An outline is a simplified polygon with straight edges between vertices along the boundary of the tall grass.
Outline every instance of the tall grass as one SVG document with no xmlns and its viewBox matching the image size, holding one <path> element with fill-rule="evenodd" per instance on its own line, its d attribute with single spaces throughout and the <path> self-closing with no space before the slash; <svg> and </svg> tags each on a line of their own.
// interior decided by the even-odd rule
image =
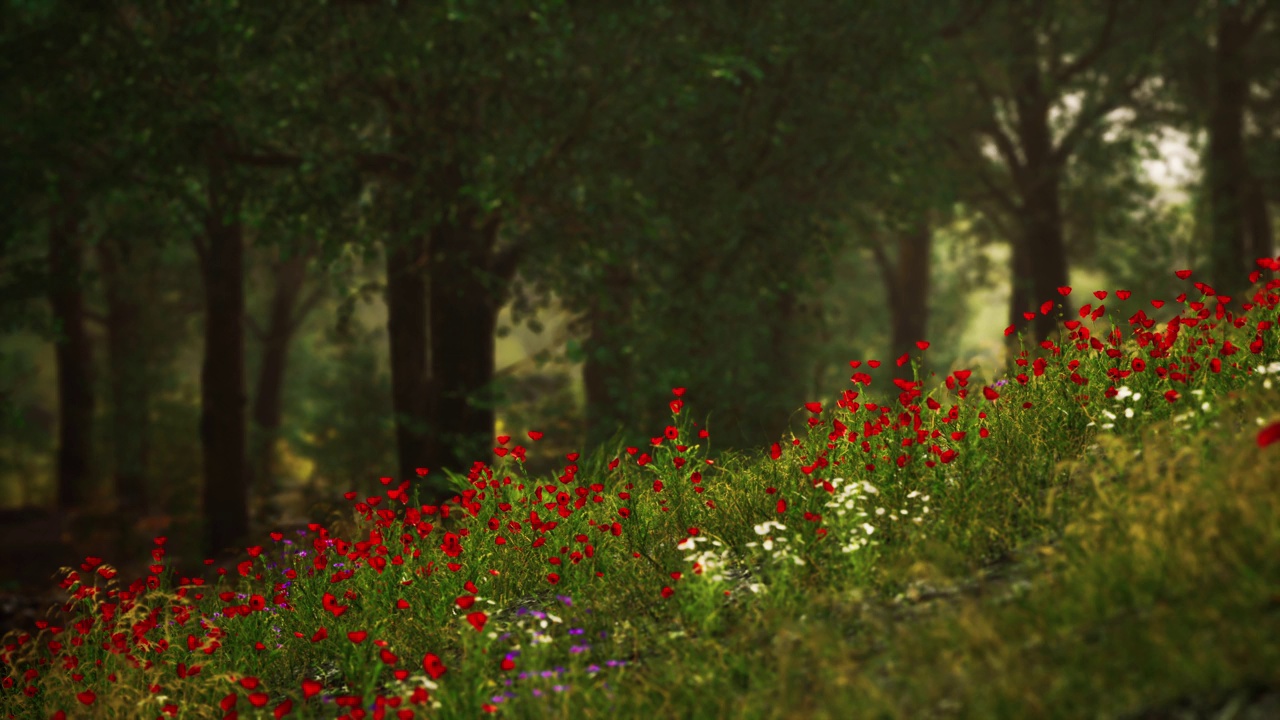
<svg viewBox="0 0 1280 720">
<path fill-rule="evenodd" d="M 1280 370 L 1274 312 L 1280 280 L 1258 285 L 1247 304 L 1195 284 L 1202 297 L 1162 328 L 1138 309 L 1099 338 L 1089 330 L 1105 313 L 1105 290 L 1064 324 L 1066 340 L 1019 356 L 1015 374 L 990 386 L 971 385 L 968 371 L 958 370 L 930 397 L 902 382 L 895 405 L 872 404 L 851 389 L 833 402 L 807 401 L 808 431 L 755 452 L 714 456 L 711 435 L 689 420 L 678 388 L 672 389 L 671 420 L 643 449 L 615 440 L 587 459 L 571 453 L 559 475 L 535 480 L 523 474 L 524 439 L 497 437 L 493 466 L 478 461 L 446 507 L 418 505 L 415 480 L 384 480 L 385 494 L 362 498 L 347 492 L 354 513 L 344 535 L 316 524 L 293 538 L 276 531 L 212 579 L 179 577 L 165 564 L 165 537 L 156 537 L 149 575 L 125 583 L 102 558 L 88 558 L 62 581 L 79 622 L 5 637 L 0 712 L 11 718 L 460 717 L 759 717 L 763 718 L 1118 717 L 1180 702 L 1213 702 L 1243 688 L 1280 687 L 1280 463 L 1270 443 L 1280 434 L 1280 394 L 1269 375 Z M 853 360 L 855 387 L 870 382 Z"/>
</svg>

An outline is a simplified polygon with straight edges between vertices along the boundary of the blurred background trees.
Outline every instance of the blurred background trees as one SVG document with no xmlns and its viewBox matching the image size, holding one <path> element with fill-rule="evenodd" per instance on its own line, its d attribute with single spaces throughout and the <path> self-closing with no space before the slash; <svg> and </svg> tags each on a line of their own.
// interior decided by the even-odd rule
<svg viewBox="0 0 1280 720">
<path fill-rule="evenodd" d="M 1079 305 L 1056 287 L 1132 289 L 1121 316 L 1180 292 L 1167 268 L 1202 266 L 1224 293 L 1245 291 L 1253 257 L 1273 255 L 1280 187 L 1280 9 L 1265 0 L 1025 2 L 1019 0 L 579 3 L 539 0 L 414 4 L 384 0 L 305 2 L 5 0 L 0 9 L 0 406 L 0 503 L 56 511 L 83 541 L 91 508 L 111 510 L 133 556 L 163 527 L 189 557 L 216 555 L 282 523 L 325 518 L 347 489 L 369 495 L 412 478 L 423 502 L 441 503 L 462 487 L 474 461 L 493 462 L 494 435 L 529 447 L 529 474 L 561 473 L 566 455 L 645 445 L 669 423 L 671 387 L 687 387 L 685 412 L 709 428 L 714 449 L 756 449 L 803 425 L 805 401 L 831 402 L 849 383 L 849 360 L 880 360 L 865 396 L 889 402 L 917 360 L 926 393 L 951 370 L 968 366 L 990 381 L 1009 359 L 1001 330 L 1013 324 L 1035 345 Z"/>
</svg>

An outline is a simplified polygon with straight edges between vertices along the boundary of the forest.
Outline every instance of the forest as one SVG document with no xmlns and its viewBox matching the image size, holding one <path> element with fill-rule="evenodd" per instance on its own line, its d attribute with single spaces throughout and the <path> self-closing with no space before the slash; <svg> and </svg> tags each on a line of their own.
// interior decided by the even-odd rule
<svg viewBox="0 0 1280 720">
<path fill-rule="evenodd" d="M 4 501 L 12 506 L 119 508 L 120 515 L 200 518 L 209 554 L 237 544 L 250 532 L 251 509 L 285 514 L 275 495 L 302 481 L 307 500 L 426 467 L 436 501 L 452 493 L 442 478 L 489 456 L 497 416 L 509 430 L 554 429 L 530 466 L 545 471 L 564 451 L 590 451 L 616 434 L 640 441 L 661 416 L 666 389 L 681 384 L 731 448 L 765 445 L 809 395 L 837 393 L 849 358 L 895 359 L 928 338 L 930 370 L 950 370 L 971 311 L 957 300 L 1000 282 L 1004 322 L 1023 330 L 1023 314 L 1083 271 L 1146 295 L 1165 289 L 1153 268 L 1202 263 L 1224 295 L 1273 249 L 1272 209 L 1280 200 L 1280 48 L 1274 3 L 1122 2 L 710 3 L 394 3 L 10 2 L 5 5 L 3 231 L 0 235 Z M 536 320 L 552 292 L 569 332 L 532 362 L 497 372 L 494 344 Z M 1178 203 L 1161 202 L 1145 166 L 1171 131 L 1188 139 L 1199 165 Z M 981 245 L 1004 246 L 1008 260 L 994 268 Z M 1041 314 L 1036 341 L 1052 332 L 1053 315 Z"/>
<path fill-rule="evenodd" d="M 806 430 L 804 404 L 836 398 L 849 387 L 850 363 L 871 380 L 863 399 L 889 403 L 908 381 L 927 395 L 965 367 L 987 384 L 1017 374 L 1019 351 L 1043 359 L 1066 319 L 1087 316 L 1093 288 L 1126 288 L 1112 308 L 1168 323 L 1181 308 L 1145 304 L 1186 290 L 1174 270 L 1189 268 L 1219 296 L 1244 297 L 1275 249 L 1280 191 L 1280 4 L 1272 0 L 784 0 L 673 2 L 666 0 L 271 0 L 2 0 L 0 10 L 0 503 L 0 577 L 11 588 L 50 585 L 53 572 L 95 553 L 140 571 L 158 533 L 185 562 L 233 556 L 274 528 L 332 521 L 350 490 L 363 497 L 411 480 L 420 503 L 456 503 L 504 436 L 525 444 L 527 476 L 558 474 L 567 454 L 604 458 L 655 443 L 672 414 L 672 388 L 717 452 L 753 452 Z"/>
</svg>

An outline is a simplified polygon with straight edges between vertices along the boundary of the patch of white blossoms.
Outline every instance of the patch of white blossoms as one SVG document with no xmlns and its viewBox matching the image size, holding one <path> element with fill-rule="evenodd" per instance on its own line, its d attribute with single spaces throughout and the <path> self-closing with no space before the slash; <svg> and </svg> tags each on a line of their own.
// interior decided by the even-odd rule
<svg viewBox="0 0 1280 720">
<path fill-rule="evenodd" d="M 919 524 L 929 512 L 928 502 L 931 497 L 914 490 L 907 495 L 907 499 L 922 503 L 919 514 L 912 516 L 909 510 L 903 509 L 893 512 L 879 505 L 868 511 L 874 501 L 872 496 L 879 496 L 879 489 L 865 481 L 855 481 L 848 483 L 842 478 L 833 478 L 830 483 L 835 487 L 832 499 L 824 505 L 833 509 L 837 519 L 835 523 L 848 531 L 848 542 L 841 546 L 842 552 L 850 553 L 878 543 L 871 538 L 876 531 L 873 521 L 887 518 L 891 521 L 907 519 Z"/>
<path fill-rule="evenodd" d="M 742 571 L 739 563 L 733 559 L 731 551 L 718 540 L 710 540 L 704 535 L 688 537 L 678 543 L 677 548 L 688 553 L 684 559 L 691 564 L 694 574 L 714 584 L 738 583 L 740 589 L 744 589 L 756 594 L 763 593 L 766 588 L 762 584 L 745 580 L 748 573 Z M 712 548 L 699 549 L 697 544 L 711 542 Z"/>
<path fill-rule="evenodd" d="M 767 552 L 772 553 L 774 559 L 779 561 L 790 560 L 796 565 L 805 565 L 804 560 L 796 555 L 788 544 L 790 539 L 784 536 L 773 537 L 770 530 L 786 530 L 786 526 L 776 521 L 771 520 L 755 526 L 754 530 L 757 535 L 766 536 L 761 543 L 751 542 L 746 543 L 747 548 L 759 546 Z M 803 544 L 803 539 L 797 534 L 795 538 L 797 543 Z"/>
<path fill-rule="evenodd" d="M 1142 397 L 1142 393 L 1134 393 L 1127 385 L 1117 389 L 1117 393 L 1113 399 L 1116 403 L 1124 403 L 1127 399 L 1132 398 L 1132 403 L 1137 403 Z M 1115 426 L 1114 420 L 1118 419 L 1118 415 L 1107 410 L 1102 410 L 1101 414 L 1108 420 L 1113 422 L 1106 422 L 1099 427 L 1104 430 L 1112 430 Z M 1134 417 L 1135 413 L 1134 408 L 1130 406 L 1125 406 L 1122 413 L 1126 419 L 1130 419 Z M 1092 421 L 1085 427 L 1090 427 L 1096 425 Z M 1144 411 L 1144 415 L 1150 414 L 1148 411 Z"/>
</svg>

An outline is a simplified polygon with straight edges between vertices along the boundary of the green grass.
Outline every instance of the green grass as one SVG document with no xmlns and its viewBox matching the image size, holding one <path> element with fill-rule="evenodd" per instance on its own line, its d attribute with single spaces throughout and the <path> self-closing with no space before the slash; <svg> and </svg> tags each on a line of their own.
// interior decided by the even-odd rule
<svg viewBox="0 0 1280 720">
<path fill-rule="evenodd" d="M 1280 686 L 1280 447 L 1265 447 L 1280 412 L 1280 392 L 1268 375 L 1280 370 L 1273 281 L 1235 325 L 1210 293 L 1186 309 L 1176 334 L 1133 320 L 1130 337 L 1090 332 L 1101 312 L 1069 324 L 1062 348 L 1021 358 L 1013 378 L 984 388 L 959 371 L 931 398 L 905 391 L 892 406 L 872 406 L 851 389 L 835 403 L 806 403 L 810 431 L 754 453 L 714 456 L 711 435 L 689 422 L 676 388 L 671 421 L 646 448 L 613 446 L 536 483 L 521 472 L 522 439 L 499 438 L 495 465 L 452 480 L 468 490 L 445 519 L 417 505 L 409 481 L 378 498 L 357 498 L 345 534 L 272 535 L 235 570 L 199 584 L 164 567 L 164 541 L 156 541 L 154 575 L 124 583 L 103 565 L 83 567 L 65 584 L 94 622 L 5 639 L 0 713 L 16 718 L 81 717 L 500 717 L 1035 718 L 1134 717 L 1179 703 L 1214 703 L 1241 689 Z"/>
</svg>

